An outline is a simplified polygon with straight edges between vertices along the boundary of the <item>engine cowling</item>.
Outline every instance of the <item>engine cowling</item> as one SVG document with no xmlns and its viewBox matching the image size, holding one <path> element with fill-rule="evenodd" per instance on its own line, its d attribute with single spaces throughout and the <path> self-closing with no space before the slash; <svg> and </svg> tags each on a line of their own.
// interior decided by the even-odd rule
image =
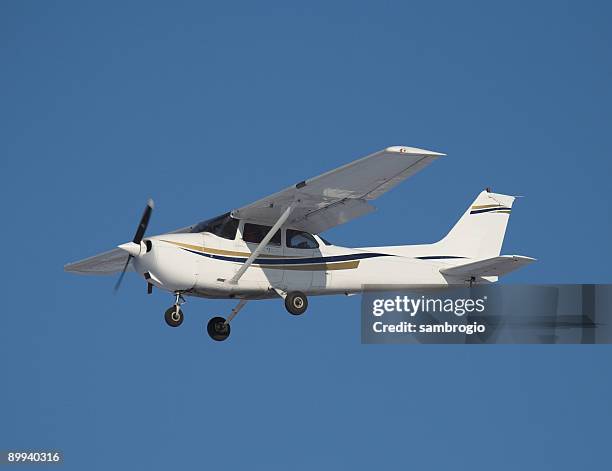
<svg viewBox="0 0 612 471">
<path fill-rule="evenodd" d="M 137 271 L 142 275 L 149 274 L 149 281 L 158 287 L 172 292 L 179 291 L 185 291 L 194 287 L 197 281 L 195 256 L 183 250 L 176 246 L 160 240 L 148 240 L 143 242 L 139 248 L 139 255 L 134 258 L 134 265 Z"/>
</svg>

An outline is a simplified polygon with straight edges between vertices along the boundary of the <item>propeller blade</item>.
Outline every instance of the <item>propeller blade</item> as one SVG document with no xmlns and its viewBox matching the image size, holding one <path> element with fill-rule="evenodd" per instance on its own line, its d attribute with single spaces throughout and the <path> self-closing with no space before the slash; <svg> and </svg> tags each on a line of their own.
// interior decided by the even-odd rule
<svg viewBox="0 0 612 471">
<path fill-rule="evenodd" d="M 128 267 L 129 264 L 132 258 L 133 258 L 132 255 L 128 255 L 128 257 L 125 265 L 123 269 L 117 282 L 114 287 L 114 292 L 117 293 L 121 284 Z"/>
<path fill-rule="evenodd" d="M 152 211 L 154 207 L 154 203 L 152 199 L 149 199 L 146 206 L 136 231 L 133 241 L 133 243 L 139 246 L 143 238 L 149 222 Z M 118 291 L 128 267 L 133 257 L 130 244 L 123 244 L 119 247 L 128 252 L 129 254 L 124 267 L 114 288 L 115 293 Z"/>
<path fill-rule="evenodd" d="M 152 199 L 149 199 L 146 206 L 142 216 L 138 227 L 134 237 L 133 242 L 139 245 L 143 238 L 149 222 L 152 211 L 154 207 L 154 203 Z"/>
</svg>

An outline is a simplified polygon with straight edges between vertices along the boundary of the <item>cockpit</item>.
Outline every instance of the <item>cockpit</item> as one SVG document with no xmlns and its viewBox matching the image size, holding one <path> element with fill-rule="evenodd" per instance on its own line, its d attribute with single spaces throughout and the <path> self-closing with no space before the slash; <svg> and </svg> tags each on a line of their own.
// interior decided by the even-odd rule
<svg viewBox="0 0 612 471">
<path fill-rule="evenodd" d="M 200 222 L 193 227 L 190 232 L 193 233 L 198 233 L 207 232 L 226 239 L 234 240 L 236 235 L 240 220 L 232 218 L 229 212 L 220 216 Z"/>
<path fill-rule="evenodd" d="M 241 226 L 241 221 L 232 217 L 229 212 L 217 217 L 203 221 L 197 224 L 191 229 L 190 233 L 209 233 L 228 240 L 235 240 L 238 235 L 238 229 L 241 228 L 241 237 L 245 242 L 256 244 L 260 243 L 271 229 L 271 226 L 268 226 L 245 222 Z M 324 245 L 334 245 L 325 239 L 319 236 L 314 236 L 308 232 L 292 229 L 283 229 L 277 231 L 268 244 L 268 246 L 282 246 L 284 234 L 285 244 L 286 248 L 305 249 L 314 249 L 319 248 L 319 243 L 318 238 Z"/>
</svg>

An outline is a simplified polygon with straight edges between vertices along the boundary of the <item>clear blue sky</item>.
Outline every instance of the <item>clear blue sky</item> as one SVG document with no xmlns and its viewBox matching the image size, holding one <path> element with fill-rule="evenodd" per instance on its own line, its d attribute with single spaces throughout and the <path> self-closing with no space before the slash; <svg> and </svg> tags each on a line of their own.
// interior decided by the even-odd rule
<svg viewBox="0 0 612 471">
<path fill-rule="evenodd" d="M 441 237 L 483 187 L 527 197 L 516 202 L 503 252 L 535 256 L 539 262 L 507 278 L 514 282 L 610 282 L 612 73 L 612 11 L 607 2 L 217 2 L 51 2 L 5 1 L 0 5 L 0 147 L 3 313 L 0 318 L 0 448 L 56 448 L 65 451 L 65 469 L 373 469 L 538 469 L 608 469 L 612 410 L 611 349 L 605 346 L 364 346 L 359 343 L 359 297 L 313 298 L 307 315 L 294 319 L 277 300 L 250 304 L 236 317 L 230 342 L 213 344 L 203 331 L 209 316 L 229 313 L 231 302 L 189 300 L 182 328 L 168 329 L 162 317 L 172 298 L 159 292 L 147 298 L 143 280 L 128 275 L 118 296 L 112 295 L 113 278 L 80 277 L 62 272 L 63 265 L 130 240 L 148 196 L 157 202 L 149 233 L 158 233 L 213 216 L 388 145 L 410 145 L 448 153 L 447 157 L 377 201 L 378 212 L 327 233 L 335 243 L 355 246 L 427 242 Z"/>
</svg>

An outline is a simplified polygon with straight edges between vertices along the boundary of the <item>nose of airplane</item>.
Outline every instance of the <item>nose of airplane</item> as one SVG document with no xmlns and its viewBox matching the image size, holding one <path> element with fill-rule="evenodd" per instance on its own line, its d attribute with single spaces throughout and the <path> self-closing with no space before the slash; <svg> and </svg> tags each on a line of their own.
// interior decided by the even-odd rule
<svg viewBox="0 0 612 471">
<path fill-rule="evenodd" d="M 141 244 L 137 244 L 133 242 L 128 242 L 118 246 L 118 249 L 119 248 L 125 251 L 130 255 L 134 257 L 136 257 L 140 255 L 141 251 Z"/>
</svg>

